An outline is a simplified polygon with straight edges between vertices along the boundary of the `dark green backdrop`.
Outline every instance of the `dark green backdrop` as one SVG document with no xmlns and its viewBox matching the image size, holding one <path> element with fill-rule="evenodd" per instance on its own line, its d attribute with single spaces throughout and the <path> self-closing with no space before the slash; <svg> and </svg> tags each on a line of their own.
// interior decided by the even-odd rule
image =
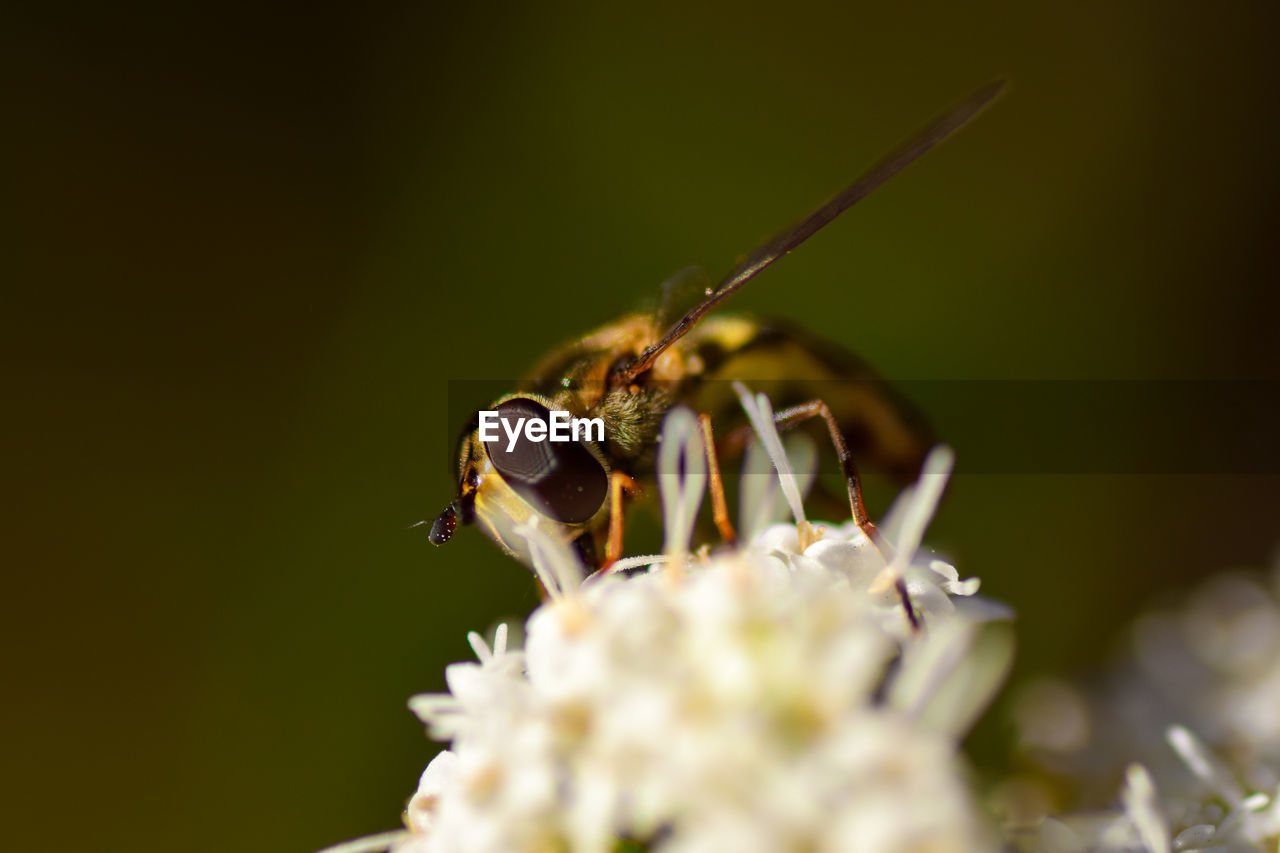
<svg viewBox="0 0 1280 853">
<path fill-rule="evenodd" d="M 546 347 L 641 303 L 671 271 L 697 261 L 716 271 L 832 190 L 946 103 L 1000 74 L 1013 86 L 997 109 L 744 291 L 736 308 L 790 317 L 862 353 L 893 378 L 1277 378 L 1275 25 L 1260 3 L 978 3 L 658 5 L 643 14 L 549 3 L 512 6 L 206 3 L 8 8 L 0 36 L 6 68 L 4 333 L 8 486 L 5 585 L 5 848 L 134 851 L 300 851 L 393 825 L 433 747 L 404 705 L 411 692 L 442 688 L 444 664 L 469 655 L 463 636 L 536 603 L 531 579 L 470 530 L 441 552 L 405 527 L 448 501 L 446 380 L 514 376 Z M 957 479 L 932 539 L 1019 611 L 1023 675 L 1096 661 L 1138 602 L 1208 569 L 1265 561 L 1276 538 L 1278 484 L 1269 476 L 969 476 Z"/>
</svg>

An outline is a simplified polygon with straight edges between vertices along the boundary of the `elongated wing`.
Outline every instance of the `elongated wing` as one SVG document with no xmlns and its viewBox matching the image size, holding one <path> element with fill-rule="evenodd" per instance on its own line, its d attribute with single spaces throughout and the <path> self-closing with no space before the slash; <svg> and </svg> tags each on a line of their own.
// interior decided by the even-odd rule
<svg viewBox="0 0 1280 853">
<path fill-rule="evenodd" d="M 1000 94 L 1006 84 L 1000 80 L 979 90 L 902 144 L 852 183 L 794 226 L 784 231 L 760 247 L 706 295 L 704 299 L 671 326 L 661 339 L 649 347 L 633 361 L 615 371 L 610 380 L 615 386 L 627 384 L 649 369 L 659 356 L 721 302 L 777 260 L 794 249 L 841 214 L 917 159 L 953 134 L 976 116 Z"/>
<path fill-rule="evenodd" d="M 714 291 L 716 284 L 704 269 L 698 266 L 690 266 L 678 271 L 663 283 L 659 303 L 656 314 L 656 325 L 660 328 L 668 327 L 676 322 L 699 304 Z"/>
</svg>

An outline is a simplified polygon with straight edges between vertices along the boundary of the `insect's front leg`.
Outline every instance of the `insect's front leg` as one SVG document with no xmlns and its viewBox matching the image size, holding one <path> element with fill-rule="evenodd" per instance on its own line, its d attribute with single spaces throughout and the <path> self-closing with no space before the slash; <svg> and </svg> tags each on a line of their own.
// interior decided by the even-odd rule
<svg viewBox="0 0 1280 853">
<path fill-rule="evenodd" d="M 609 492 L 610 510 L 604 560 L 598 569 L 602 571 L 608 569 L 622 556 L 625 525 L 624 508 L 624 493 L 633 493 L 638 487 L 637 482 L 628 475 L 618 470 L 610 471 Z"/>
<path fill-rule="evenodd" d="M 718 461 L 710 416 L 706 413 L 698 414 L 698 421 L 702 431 L 707 459 L 709 475 L 709 489 L 711 497 L 714 521 L 724 542 L 731 546 L 736 544 L 736 534 L 730 519 L 721 471 Z"/>
</svg>

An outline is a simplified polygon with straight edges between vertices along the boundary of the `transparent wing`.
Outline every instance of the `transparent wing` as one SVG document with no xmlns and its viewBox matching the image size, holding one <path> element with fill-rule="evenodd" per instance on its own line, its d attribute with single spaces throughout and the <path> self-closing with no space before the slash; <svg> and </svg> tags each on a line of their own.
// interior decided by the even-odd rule
<svg viewBox="0 0 1280 853">
<path fill-rule="evenodd" d="M 899 146 L 856 180 L 798 223 L 762 245 L 732 272 L 706 294 L 702 301 L 677 320 L 661 338 L 633 361 L 615 371 L 611 378 L 613 385 L 625 385 L 650 368 L 659 355 L 685 334 L 704 316 L 730 295 L 780 258 L 791 251 L 896 174 L 972 120 L 1004 90 L 1005 82 L 999 81 L 979 90 Z"/>
<path fill-rule="evenodd" d="M 699 266 L 691 266 L 678 271 L 663 283 L 656 318 L 658 328 L 666 328 L 673 324 L 699 304 L 714 291 L 715 283 L 706 270 Z"/>
</svg>

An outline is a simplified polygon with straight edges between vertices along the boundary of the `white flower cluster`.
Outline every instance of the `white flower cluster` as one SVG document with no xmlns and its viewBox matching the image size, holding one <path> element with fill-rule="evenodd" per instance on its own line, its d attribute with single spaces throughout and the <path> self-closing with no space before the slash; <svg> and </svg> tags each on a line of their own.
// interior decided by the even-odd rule
<svg viewBox="0 0 1280 853">
<path fill-rule="evenodd" d="M 678 408 L 667 418 L 658 466 L 667 541 L 664 555 L 624 560 L 613 573 L 588 578 L 571 550 L 533 525 L 523 529 L 549 598 L 526 622 L 524 650 L 509 649 L 507 626 L 499 627 L 491 645 L 472 633 L 478 663 L 457 663 L 445 670 L 449 693 L 414 697 L 410 706 L 450 748 L 431 761 L 407 810 L 409 832 L 395 842 L 400 852 L 575 850 L 752 851 L 971 851 L 991 848 L 991 837 L 974 803 L 956 744 L 1004 678 L 1012 652 L 1005 608 L 974 597 L 977 580 L 961 581 L 950 565 L 918 554 L 920 540 L 950 471 L 950 451 L 934 451 L 919 484 L 902 495 L 883 531 L 894 552 L 889 560 L 857 525 L 820 526 L 806 521 L 800 501 L 802 478 L 793 473 L 773 425 L 768 400 L 738 390 L 763 442 L 746 464 L 767 459 L 779 476 L 744 475 L 742 517 L 751 545 L 712 554 L 686 550 L 707 480 L 701 438 L 692 414 Z M 795 523 L 766 525 L 780 495 L 795 514 Z"/>
<path fill-rule="evenodd" d="M 1007 834 L 1015 849 L 1029 853 L 1193 853 L 1243 853 L 1247 851 L 1276 851 L 1280 833 L 1280 792 L 1248 794 L 1190 730 L 1176 725 L 1165 732 L 1168 745 L 1184 764 L 1184 776 L 1194 780 L 1198 789 L 1194 794 L 1170 795 L 1159 789 L 1144 764 L 1132 763 L 1125 772 L 1126 782 L 1121 794 L 1123 811 L 1102 810 L 1041 818 L 1032 826 L 1010 827 Z M 1185 779 L 1172 777 L 1174 790 L 1185 788 Z"/>
<path fill-rule="evenodd" d="M 325 853 L 509 851 L 947 851 L 1003 850 L 1024 853 L 1226 853 L 1280 850 L 1280 565 L 1270 583 L 1246 574 L 1221 575 L 1192 593 L 1187 604 L 1139 619 L 1126 658 L 1086 691 L 1060 679 L 1025 686 L 1015 706 L 1024 766 L 990 793 L 989 805 L 1006 816 L 998 842 L 977 805 L 956 746 L 1006 675 L 1013 647 L 1006 608 L 975 596 L 979 582 L 920 552 L 921 539 L 950 473 L 951 455 L 944 447 L 931 453 L 919 482 L 901 495 L 874 539 L 856 524 L 811 524 L 801 504 L 816 451 L 798 435 L 784 448 L 767 399 L 738 388 L 759 440 L 745 455 L 738 529 L 744 548 L 688 552 L 708 480 L 701 434 L 691 413 L 677 408 L 665 422 L 656 473 L 664 509 L 664 554 L 623 559 L 610 573 L 588 577 L 571 550 L 533 523 L 520 529 L 549 598 L 524 625 L 524 649 L 509 648 L 507 625 L 499 626 L 491 644 L 471 633 L 478 663 L 456 663 L 445 670 L 449 692 L 410 700 L 432 736 L 451 744 L 429 764 L 405 815 L 408 829 L 338 845 Z"/>
<path fill-rule="evenodd" d="M 1151 613 L 1138 620 L 1131 634 L 1131 651 L 1099 688 L 1087 693 L 1061 681 L 1043 681 L 1024 690 L 1016 712 L 1025 750 L 1051 778 L 1070 780 L 1080 788 L 1077 799 L 1084 800 L 1116 774 L 1118 761 L 1142 761 L 1129 767 L 1125 814 L 1101 812 L 1040 821 L 1034 830 L 1021 832 L 1026 850 L 1275 851 L 1280 840 L 1280 566 L 1269 585 L 1257 577 L 1240 573 L 1221 574 L 1200 585 L 1180 608 Z M 1034 777 L 1019 780 L 1023 800 Z"/>
</svg>

